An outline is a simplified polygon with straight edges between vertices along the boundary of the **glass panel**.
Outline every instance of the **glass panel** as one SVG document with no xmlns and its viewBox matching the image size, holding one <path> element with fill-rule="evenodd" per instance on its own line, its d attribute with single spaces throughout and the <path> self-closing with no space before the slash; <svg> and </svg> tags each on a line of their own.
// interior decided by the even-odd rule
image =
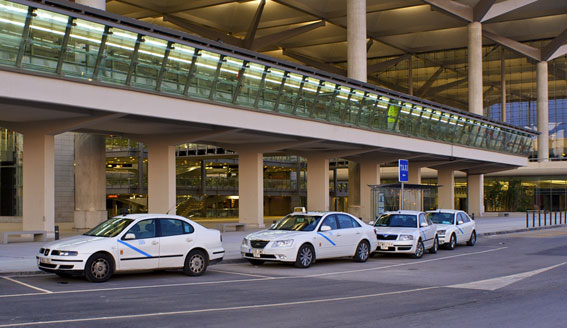
<svg viewBox="0 0 567 328">
<path fill-rule="evenodd" d="M 18 4 L 6 1 L 0 1 L 0 64 L 7 64 L 11 66 L 15 64 L 19 48 L 22 41 L 22 35 L 26 18 L 27 17 L 28 7 Z"/>
<path fill-rule="evenodd" d="M 126 81 L 138 34 L 115 28 L 113 28 L 111 33 L 108 38 L 98 74 L 95 78 L 105 82 L 116 84 L 124 84 Z"/>
<path fill-rule="evenodd" d="M 232 103 L 233 96 L 237 86 L 240 75 L 240 71 L 243 64 L 243 60 L 229 57 L 227 57 L 223 63 L 221 68 L 216 86 L 214 97 L 215 100 L 226 103 Z"/>
<path fill-rule="evenodd" d="M 257 107 L 260 109 L 273 110 L 276 104 L 276 102 L 285 72 L 282 70 L 271 68 L 267 73 L 264 83 L 264 87 L 263 90 L 260 90 L 259 98 L 257 102 Z"/>
<path fill-rule="evenodd" d="M 217 54 L 207 51 L 202 51 L 199 57 L 198 55 L 196 62 L 195 72 L 191 79 L 189 86 L 188 94 L 193 97 L 200 98 L 207 98 L 210 96 L 218 65 L 221 59 L 219 54 Z"/>
<path fill-rule="evenodd" d="M 194 58 L 196 62 L 195 48 L 179 44 L 175 44 L 174 48 L 170 50 L 167 63 L 166 63 L 164 75 L 160 86 L 160 90 L 166 93 L 183 94 L 189 73 L 191 69 Z"/>
<path fill-rule="evenodd" d="M 312 108 L 312 116 L 318 119 L 325 120 L 327 119 L 328 111 L 329 107 L 334 100 L 336 95 L 335 92 L 336 84 L 329 82 L 325 82 L 325 84 L 320 87 L 320 91 L 317 100 Z"/>
<path fill-rule="evenodd" d="M 299 93 L 303 76 L 298 74 L 292 73 L 288 73 L 288 76 L 281 92 L 277 108 L 277 111 L 292 114 L 294 105 Z"/>
<path fill-rule="evenodd" d="M 98 54 L 104 29 L 104 25 L 98 24 L 83 20 L 77 19 L 74 26 L 72 28 L 63 61 L 62 71 L 64 75 L 69 76 L 88 79 L 92 77 Z"/>
<path fill-rule="evenodd" d="M 243 79 L 241 88 L 236 99 L 236 104 L 241 105 L 247 107 L 253 107 L 257 96 L 259 96 L 259 90 L 261 86 L 265 80 L 265 66 L 259 64 L 253 63 L 249 63 L 248 68 L 246 68 Z"/>
<path fill-rule="evenodd" d="M 308 77 L 304 83 L 303 92 L 297 106 L 296 113 L 297 115 L 305 117 L 309 117 L 311 109 L 314 103 L 317 99 L 317 93 L 319 89 L 320 80 L 312 77 Z"/>
<path fill-rule="evenodd" d="M 350 124 L 357 125 L 359 119 L 359 112 L 361 108 L 362 102 L 364 98 L 364 92 L 357 90 L 355 90 L 352 94 L 349 101 L 349 105 L 346 109 L 346 111 L 344 114 L 344 121 Z"/>
<path fill-rule="evenodd" d="M 167 42 L 162 40 L 146 36 L 140 44 L 137 56 L 136 64 L 132 79 L 131 85 L 145 89 L 155 89 L 158 76 L 164 59 L 164 55 L 167 47 Z"/>
<path fill-rule="evenodd" d="M 63 15 L 58 14 L 43 10 L 37 10 L 36 15 L 31 22 L 29 39 L 30 43 L 26 45 L 25 54 L 22 63 L 22 67 L 37 71 L 55 72 L 61 49 L 68 21 L 68 17 Z"/>
</svg>

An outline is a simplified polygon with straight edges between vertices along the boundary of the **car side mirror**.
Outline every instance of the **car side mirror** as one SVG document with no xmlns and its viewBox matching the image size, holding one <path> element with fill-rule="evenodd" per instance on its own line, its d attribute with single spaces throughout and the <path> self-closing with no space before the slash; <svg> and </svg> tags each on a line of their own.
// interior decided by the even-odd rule
<svg viewBox="0 0 567 328">
<path fill-rule="evenodd" d="M 322 232 L 324 232 L 332 230 L 330 226 L 324 225 L 320 228 L 321 233 Z"/>
<path fill-rule="evenodd" d="M 127 233 L 124 238 L 124 240 L 131 240 L 136 239 L 136 238 L 135 234 L 131 233 Z"/>
<path fill-rule="evenodd" d="M 373 220 L 369 221 L 369 225 L 374 226 L 375 222 L 376 221 Z"/>
<path fill-rule="evenodd" d="M 456 223 L 459 225 L 463 224 L 465 222 L 461 220 L 460 220 Z"/>
<path fill-rule="evenodd" d="M 425 223 L 421 223 L 420 226 L 421 227 L 425 227 L 429 226 L 429 224 L 424 222 Z"/>
</svg>

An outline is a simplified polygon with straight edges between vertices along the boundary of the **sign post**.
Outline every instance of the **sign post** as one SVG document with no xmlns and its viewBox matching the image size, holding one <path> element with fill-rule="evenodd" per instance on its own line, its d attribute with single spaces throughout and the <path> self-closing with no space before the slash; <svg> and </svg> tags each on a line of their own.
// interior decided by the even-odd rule
<svg viewBox="0 0 567 328">
<path fill-rule="evenodd" d="M 398 161 L 398 179 L 401 184 L 400 203 L 399 207 L 401 211 L 402 210 L 404 209 L 404 182 L 408 182 L 409 180 L 409 164 L 408 160 L 400 159 Z"/>
</svg>

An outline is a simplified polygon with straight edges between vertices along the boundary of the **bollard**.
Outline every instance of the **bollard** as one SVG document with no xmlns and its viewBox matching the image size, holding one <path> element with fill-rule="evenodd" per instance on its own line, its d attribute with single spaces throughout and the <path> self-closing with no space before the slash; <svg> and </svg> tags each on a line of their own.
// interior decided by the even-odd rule
<svg viewBox="0 0 567 328">
<path fill-rule="evenodd" d="M 536 211 L 532 212 L 532 227 L 535 227 L 535 212 Z"/>
<path fill-rule="evenodd" d="M 557 225 L 557 212 L 554 212 L 554 224 Z"/>
<path fill-rule="evenodd" d="M 54 228 L 55 236 L 55 240 L 59 240 L 59 226 L 57 225 L 56 224 Z"/>
<path fill-rule="evenodd" d="M 526 211 L 526 228 L 529 228 L 529 213 L 530 212 Z"/>
<path fill-rule="evenodd" d="M 541 211 L 538 211 L 538 226 L 541 227 Z"/>
</svg>

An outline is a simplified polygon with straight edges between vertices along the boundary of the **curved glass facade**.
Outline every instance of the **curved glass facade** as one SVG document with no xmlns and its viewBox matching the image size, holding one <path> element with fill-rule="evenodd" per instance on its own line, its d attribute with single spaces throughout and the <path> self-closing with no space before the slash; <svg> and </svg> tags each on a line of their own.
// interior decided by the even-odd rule
<svg viewBox="0 0 567 328">
<path fill-rule="evenodd" d="M 500 123 L 448 107 L 355 81 L 326 76 L 300 66 L 293 66 L 286 62 L 279 62 L 231 48 L 222 49 L 216 45 L 204 44 L 203 40 L 172 31 L 161 31 L 159 27 L 152 25 L 152 32 L 144 31 L 148 26 L 119 25 L 110 20 L 95 18 L 29 1 L 8 1 L 0 0 L 0 66 L 85 82 L 113 85 L 191 99 L 348 126 L 519 155 L 526 155 L 530 153 L 535 135 L 532 131 Z"/>
</svg>

